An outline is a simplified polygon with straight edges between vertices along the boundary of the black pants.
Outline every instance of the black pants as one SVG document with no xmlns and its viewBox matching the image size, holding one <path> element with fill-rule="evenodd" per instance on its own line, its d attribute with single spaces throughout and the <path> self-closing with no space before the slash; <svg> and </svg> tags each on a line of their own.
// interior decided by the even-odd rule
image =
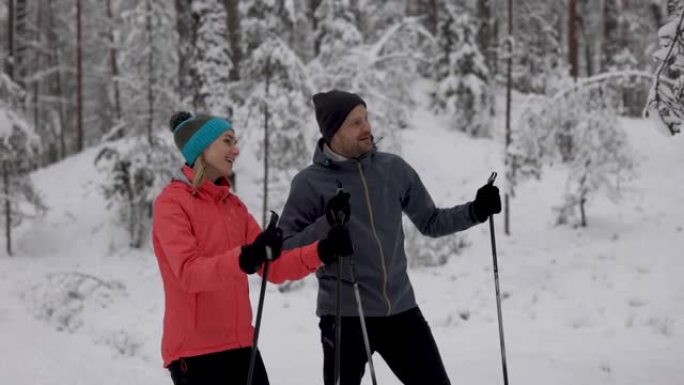
<svg viewBox="0 0 684 385">
<path fill-rule="evenodd" d="M 251 352 L 251 348 L 237 349 L 197 356 L 182 358 L 171 363 L 169 368 L 174 385 L 246 385 Z M 253 385 L 269 385 L 268 377 L 260 353 L 257 351 L 253 377 Z"/>
<path fill-rule="evenodd" d="M 406 385 L 449 385 L 450 383 L 429 326 L 418 307 L 389 317 L 366 317 L 366 322 L 371 350 L 380 354 L 397 377 Z M 364 372 L 367 359 L 359 318 L 355 317 L 342 317 L 341 344 L 341 385 L 359 385 Z M 324 355 L 324 385 L 334 385 L 335 347 L 335 316 L 322 316 L 319 324 Z"/>
</svg>

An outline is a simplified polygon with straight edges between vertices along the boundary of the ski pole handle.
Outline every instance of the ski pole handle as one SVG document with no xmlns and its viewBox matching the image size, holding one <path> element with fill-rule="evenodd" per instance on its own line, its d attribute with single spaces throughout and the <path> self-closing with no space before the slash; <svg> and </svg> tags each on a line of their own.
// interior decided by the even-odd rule
<svg viewBox="0 0 684 385">
<path fill-rule="evenodd" d="M 493 171 L 489 178 L 487 182 L 487 184 L 488 184 L 492 185 L 494 182 L 497 176 L 497 173 Z"/>
<path fill-rule="evenodd" d="M 340 226 L 345 224 L 349 219 L 348 215 L 342 210 L 332 212 L 333 219 L 335 225 Z M 338 186 L 336 190 L 336 196 L 341 198 L 347 195 L 347 199 L 349 199 L 349 194 L 345 192 L 342 186 L 341 182 L 338 181 Z"/>
<path fill-rule="evenodd" d="M 279 215 L 272 210 L 271 211 L 271 215 L 268 226 L 267 225 L 266 229 L 269 229 L 276 226 L 279 219 Z M 266 253 L 267 261 L 269 261 L 273 260 L 272 251 L 271 247 L 267 246 L 265 248 Z"/>
</svg>

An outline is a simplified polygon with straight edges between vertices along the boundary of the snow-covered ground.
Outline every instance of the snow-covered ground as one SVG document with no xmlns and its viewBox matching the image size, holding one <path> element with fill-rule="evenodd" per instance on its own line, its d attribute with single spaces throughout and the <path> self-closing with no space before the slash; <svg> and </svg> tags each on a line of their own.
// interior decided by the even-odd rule
<svg viewBox="0 0 684 385">
<path fill-rule="evenodd" d="M 563 172 L 547 169 L 542 180 L 523 183 L 511 205 L 512 236 L 504 236 L 501 216 L 496 218 L 499 271 L 510 383 L 532 385 L 565 384 L 635 384 L 684 385 L 684 233 L 684 172 L 684 136 L 665 138 L 642 120 L 621 119 L 637 158 L 637 176 L 625 186 L 624 199 L 616 203 L 600 196 L 588 206 L 588 228 L 555 227 L 552 207 L 560 204 L 564 186 Z M 162 366 L 159 351 L 163 304 L 163 294 L 155 258 L 149 246 L 137 252 L 127 249 L 124 231 L 113 225 L 114 212 L 108 211 L 98 188 L 101 177 L 92 167 L 97 147 L 31 175 L 50 209 L 46 217 L 23 225 L 16 232 L 14 257 L 0 256 L 0 372 L 4 384 L 171 384 L 170 378 Z M 488 225 L 467 230 L 468 247 L 442 267 L 413 269 L 410 274 L 422 310 L 432 327 L 453 384 L 502 384 L 493 274 Z M 446 206 L 469 200 L 494 170 L 503 173 L 501 131 L 494 140 L 474 139 L 446 130 L 447 122 L 418 109 L 412 128 L 401 133 L 403 156 L 416 168 L 438 205 Z M 316 282 L 311 276 L 299 290 L 281 294 L 274 285 L 268 288 L 260 346 L 273 385 L 321 384 L 322 358 L 315 308 Z M 246 177 L 240 179 L 239 194 L 259 219 L 259 188 Z M 380 385 L 399 384 L 379 356 L 374 357 Z M 260 166 L 245 152 L 238 169 L 243 175 L 258 175 Z M 259 280 L 253 278 L 251 294 L 256 308 Z"/>
</svg>

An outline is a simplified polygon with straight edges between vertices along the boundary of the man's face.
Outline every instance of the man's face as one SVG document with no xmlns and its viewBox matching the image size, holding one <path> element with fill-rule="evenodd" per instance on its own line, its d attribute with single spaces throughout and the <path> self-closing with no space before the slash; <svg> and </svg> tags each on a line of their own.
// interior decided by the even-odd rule
<svg viewBox="0 0 684 385">
<path fill-rule="evenodd" d="M 346 157 L 353 158 L 358 157 L 371 151 L 373 146 L 372 141 L 371 125 L 368 120 L 368 114 L 365 106 L 361 104 L 355 107 L 348 115 L 338 130 L 332 138 L 330 144 L 331 149 L 335 152 Z"/>
</svg>

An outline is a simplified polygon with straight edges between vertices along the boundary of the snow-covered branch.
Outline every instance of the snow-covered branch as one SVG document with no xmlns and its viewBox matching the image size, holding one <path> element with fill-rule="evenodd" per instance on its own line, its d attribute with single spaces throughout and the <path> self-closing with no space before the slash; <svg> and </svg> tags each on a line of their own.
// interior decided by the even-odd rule
<svg viewBox="0 0 684 385">
<path fill-rule="evenodd" d="M 656 72 L 653 83 L 644 112 L 644 116 L 651 119 L 656 128 L 668 135 L 674 135 L 681 132 L 681 127 L 684 120 L 684 9 L 682 9 L 679 16 L 661 28 L 658 33 L 661 43 L 661 48 L 654 53 L 653 57 L 661 62 Z"/>
</svg>

